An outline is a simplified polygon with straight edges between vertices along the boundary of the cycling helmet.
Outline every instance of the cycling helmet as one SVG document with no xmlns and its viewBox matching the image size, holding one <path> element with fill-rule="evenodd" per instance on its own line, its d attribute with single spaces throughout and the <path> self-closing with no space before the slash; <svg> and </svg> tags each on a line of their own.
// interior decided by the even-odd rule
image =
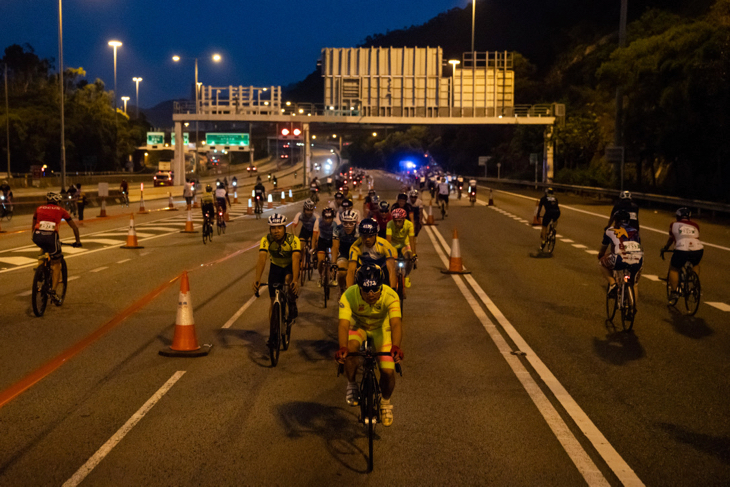
<svg viewBox="0 0 730 487">
<path fill-rule="evenodd" d="M 361 221 L 359 225 L 359 232 L 361 236 L 377 235 L 378 231 L 378 224 L 374 219 L 370 218 L 366 218 Z"/>
<path fill-rule="evenodd" d="M 287 221 L 287 219 L 285 215 L 275 213 L 269 217 L 268 220 L 268 225 L 271 226 L 281 226 L 286 225 Z"/>
<path fill-rule="evenodd" d="M 341 205 L 342 208 L 352 208 L 353 204 L 351 200 L 347 199 L 344 199 Z"/>
<path fill-rule="evenodd" d="M 398 200 L 402 199 L 407 200 L 408 197 L 406 193 L 399 193 L 397 196 L 397 200 Z"/>
<path fill-rule="evenodd" d="M 624 191 L 620 193 L 619 198 L 623 200 L 623 199 L 627 199 L 630 200 L 632 196 L 631 197 L 631 193 L 628 191 Z"/>
<path fill-rule="evenodd" d="M 388 212 L 389 210 L 389 204 L 387 203 L 388 202 L 384 200 L 379 202 L 379 207 L 381 212 Z"/>
<path fill-rule="evenodd" d="M 678 220 L 686 219 L 690 219 L 691 217 L 691 212 L 688 208 L 684 207 L 677 209 L 676 214 L 677 221 Z"/>
<path fill-rule="evenodd" d="M 62 201 L 62 197 L 60 194 L 53 192 L 48 192 L 46 196 L 47 201 L 55 203 L 59 203 Z"/>
<path fill-rule="evenodd" d="M 614 220 L 616 224 L 625 223 L 627 223 L 630 219 L 630 215 L 628 211 L 622 210 L 618 210 L 614 215 Z"/>
<path fill-rule="evenodd" d="M 554 193 L 554 192 L 553 188 L 550 187 L 545 189 L 545 194 L 548 195 L 553 195 Z"/>
<path fill-rule="evenodd" d="M 334 218 L 335 214 L 335 213 L 334 209 L 330 208 L 325 208 L 322 212 L 322 217 L 325 218 Z"/>
<path fill-rule="evenodd" d="M 391 214 L 393 219 L 405 219 L 407 215 L 405 209 L 401 208 L 396 208 L 392 210 Z"/>
<path fill-rule="evenodd" d="M 364 264 L 357 270 L 355 278 L 357 285 L 365 291 L 380 291 L 384 281 L 384 275 L 381 267 L 375 264 Z"/>
<path fill-rule="evenodd" d="M 343 196 L 342 192 L 339 191 L 335 193 L 334 197 L 337 198 L 343 198 Z"/>
<path fill-rule="evenodd" d="M 206 187 L 206 192 L 212 192 L 212 186 L 209 184 L 207 184 Z"/>
<path fill-rule="evenodd" d="M 308 199 L 304 201 L 303 208 L 305 210 L 313 210 L 315 209 L 315 205 L 313 201 L 310 199 Z"/>
<path fill-rule="evenodd" d="M 376 193 L 377 192 L 373 189 L 371 189 L 368 191 L 368 195 L 371 196 L 375 195 Z"/>
<path fill-rule="evenodd" d="M 349 210 L 347 210 L 342 213 L 340 219 L 343 223 L 347 222 L 351 222 L 354 223 L 357 221 L 358 217 L 358 213 L 355 211 Z"/>
<path fill-rule="evenodd" d="M 373 204 L 377 204 L 380 200 L 378 196 L 377 195 L 373 195 L 372 197 L 371 195 L 371 203 Z"/>
<path fill-rule="evenodd" d="M 412 197 L 416 197 L 416 198 L 420 196 L 419 191 L 414 189 L 415 190 L 410 191 L 409 195 Z"/>
</svg>

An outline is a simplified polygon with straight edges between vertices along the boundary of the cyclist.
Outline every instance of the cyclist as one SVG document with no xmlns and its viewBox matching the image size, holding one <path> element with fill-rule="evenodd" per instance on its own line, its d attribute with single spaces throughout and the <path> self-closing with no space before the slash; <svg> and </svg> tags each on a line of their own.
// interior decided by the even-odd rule
<svg viewBox="0 0 730 487">
<path fill-rule="evenodd" d="M 679 270 L 684 266 L 687 261 L 691 262 L 694 271 L 699 277 L 700 271 L 700 263 L 704 252 L 703 245 L 699 238 L 699 225 L 695 222 L 691 221 L 691 212 L 688 208 L 684 207 L 676 210 L 676 221 L 670 224 L 669 237 L 666 244 L 661 250 L 661 256 L 664 260 L 664 252 L 668 250 L 671 245 L 674 243 L 675 249 L 670 262 L 669 273 L 669 282 L 673 290 L 673 297 L 676 298 L 676 293 L 679 283 Z"/>
<path fill-rule="evenodd" d="M 352 200 L 348 199 L 344 199 L 336 215 L 335 220 L 338 224 L 342 222 L 341 218 L 343 214 L 347 211 L 354 211 L 353 208 L 353 204 Z"/>
<path fill-rule="evenodd" d="M 119 190 L 122 195 L 122 205 L 126 204 L 127 207 L 129 207 L 129 199 L 128 194 L 129 196 L 128 184 L 125 179 L 122 179 Z"/>
<path fill-rule="evenodd" d="M 351 406 L 357 406 L 360 400 L 357 385 L 355 381 L 359 361 L 353 358 L 347 359 L 348 354 L 357 352 L 370 336 L 377 352 L 390 352 L 390 356 L 377 357 L 380 371 L 380 386 L 381 398 L 379 406 L 381 421 L 385 427 L 393 424 L 393 406 L 390 402 L 395 385 L 395 364 L 403 359 L 404 355 L 400 347 L 402 340 L 402 325 L 400 304 L 398 296 L 392 288 L 384 284 L 385 279 L 380 267 L 373 264 L 365 264 L 357 272 L 355 280 L 357 284 L 348 288 L 340 299 L 339 313 L 338 339 L 340 348 L 336 354 L 336 361 L 345 364 L 345 371 L 348 381 L 346 392 L 346 402 Z"/>
<path fill-rule="evenodd" d="M 262 237 L 259 250 L 259 256 L 257 261 L 255 279 L 253 285 L 254 292 L 258 292 L 262 276 L 268 255 L 271 262 L 268 279 L 268 286 L 272 306 L 275 295 L 274 284 L 289 284 L 289 294 L 287 298 L 289 302 L 290 316 L 292 320 L 298 316 L 297 301 L 299 274 L 299 267 L 301 255 L 301 248 L 299 239 L 294 235 L 286 232 L 286 216 L 275 213 L 268 218 L 269 233 Z M 268 312 L 271 313 L 271 305 Z"/>
<path fill-rule="evenodd" d="M 314 203 L 318 202 L 319 198 L 319 186 L 318 179 L 319 178 L 315 177 L 311 180 L 309 188 L 310 190 L 310 198 Z"/>
<path fill-rule="evenodd" d="M 320 287 L 331 284 L 334 285 L 335 279 L 330 283 L 325 283 L 322 281 L 324 270 L 324 263 L 325 253 L 330 252 L 333 246 L 333 232 L 335 228 L 335 211 L 331 208 L 325 208 L 322 212 L 322 217 L 317 219 L 314 225 L 313 234 L 313 248 L 317 250 L 318 268 L 320 279 L 318 283 Z"/>
<path fill-rule="evenodd" d="M 227 207 L 226 203 L 228 202 L 228 194 L 223 184 L 219 180 L 217 187 L 215 191 L 216 203 L 217 210 L 223 212 L 222 226 L 226 226 L 225 220 L 225 216 Z"/>
<path fill-rule="evenodd" d="M 413 210 L 413 221 L 415 234 L 417 237 L 422 227 L 423 209 L 423 202 L 420 198 L 420 194 L 419 190 L 413 189 L 409 194 L 409 202 Z"/>
<path fill-rule="evenodd" d="M 469 192 L 471 195 L 472 191 L 476 196 L 477 186 L 477 180 L 475 179 L 470 179 L 469 182 Z"/>
<path fill-rule="evenodd" d="M 13 204 L 13 192 L 8 183 L 5 179 L 0 187 L 0 201 L 2 204 L 2 215 L 3 217 L 8 214 L 12 214 L 14 209 Z"/>
<path fill-rule="evenodd" d="M 355 211 L 347 210 L 340 216 L 341 224 L 337 225 L 333 232 L 333 236 L 332 255 L 336 260 L 338 267 L 337 280 L 339 284 L 341 295 L 346 289 L 346 279 L 350 247 L 359 237 L 357 230 L 358 213 Z"/>
<path fill-rule="evenodd" d="M 456 179 L 456 184 L 458 191 L 458 199 L 461 199 L 462 192 L 464 183 L 464 179 L 462 175 L 458 175 Z"/>
<path fill-rule="evenodd" d="M 349 187 L 346 183 L 342 185 L 341 191 L 343 194 L 343 199 L 351 199 L 351 197 L 349 191 Z"/>
<path fill-rule="evenodd" d="M 363 211 L 362 213 L 364 218 L 372 217 L 370 216 L 373 215 L 374 211 L 373 205 L 376 205 L 378 201 L 378 198 L 374 189 L 370 189 L 367 196 L 365 197 L 363 205 Z"/>
<path fill-rule="evenodd" d="M 334 200 L 329 202 L 328 206 L 333 209 L 337 212 L 340 212 L 342 203 L 344 198 L 342 192 L 338 191 L 337 191 L 334 196 Z"/>
<path fill-rule="evenodd" d="M 445 207 L 445 216 L 448 216 L 449 200 L 449 196 L 450 188 L 446 178 L 442 176 L 441 180 L 438 184 L 436 188 L 438 195 L 438 201 L 444 203 Z"/>
<path fill-rule="evenodd" d="M 386 235 L 386 229 L 387 225 L 391 218 L 390 213 L 390 209 L 389 205 L 386 200 L 379 201 L 375 211 L 371 218 L 375 219 L 378 224 L 379 229 L 378 232 L 378 236 L 385 239 Z"/>
<path fill-rule="evenodd" d="M 262 182 L 259 180 L 254 187 L 254 194 L 255 202 L 254 200 L 255 207 L 260 213 L 263 209 L 263 205 L 265 200 L 266 194 L 265 188 Z"/>
<path fill-rule="evenodd" d="M 204 191 L 201 196 L 201 205 L 202 215 L 205 220 L 212 220 L 212 216 L 215 212 L 215 196 L 211 185 L 207 184 Z"/>
<path fill-rule="evenodd" d="M 48 253 L 51 259 L 52 279 L 52 289 L 49 294 L 54 303 L 59 303 L 59 298 L 56 293 L 57 286 L 61 278 L 61 267 L 62 249 L 59 237 L 59 225 L 62 220 L 66 220 L 69 226 L 74 231 L 75 240 L 73 247 L 81 247 L 79 230 L 69 213 L 58 205 L 63 201 L 61 195 L 50 191 L 46 196 L 47 203 L 38 207 L 33 214 L 32 223 L 32 240 L 44 253 Z"/>
<path fill-rule="evenodd" d="M 616 212 L 620 210 L 624 210 L 628 212 L 630 216 L 629 224 L 638 231 L 640 230 L 638 214 L 639 212 L 639 208 L 637 204 L 632 201 L 632 194 L 628 191 L 622 191 L 619 196 L 619 201 L 614 206 L 611 211 L 611 215 L 608 222 L 608 226 L 613 225 Z"/>
<path fill-rule="evenodd" d="M 643 264 L 643 251 L 638 230 L 630 226 L 630 214 L 624 210 L 619 210 L 614 216 L 614 226 L 606 229 L 603 236 L 602 244 L 599 251 L 598 258 L 601 272 L 610 286 L 607 292 L 612 293 L 616 288 L 616 283 L 613 274 L 613 270 L 620 270 L 629 268 L 635 277 L 635 285 L 634 289 L 635 305 L 638 300 L 638 284 Z M 611 252 L 606 253 L 610 246 Z"/>
<path fill-rule="evenodd" d="M 400 208 L 404 209 L 406 212 L 406 217 L 410 222 L 414 223 L 414 212 L 413 208 L 408 201 L 408 195 L 405 193 L 401 193 L 397 195 L 396 203 L 394 203 L 390 208 L 391 213 L 393 209 Z"/>
<path fill-rule="evenodd" d="M 273 174 L 272 179 L 273 188 L 276 189 L 278 185 L 278 180 L 275 174 L 274 176 Z"/>
<path fill-rule="evenodd" d="M 314 212 L 315 208 L 315 203 L 310 199 L 306 199 L 303 204 L 303 211 L 297 213 L 292 223 L 295 229 L 301 222 L 302 226 L 299 235 L 299 240 L 310 240 L 313 235 L 314 227 L 318 217 Z"/>
<path fill-rule="evenodd" d="M 366 218 L 360 222 L 358 228 L 360 237 L 351 245 L 349 254 L 348 271 L 346 278 L 347 287 L 352 286 L 355 282 L 355 275 L 358 267 L 364 264 L 370 263 L 379 265 L 383 269 L 385 280 L 392 288 L 396 288 L 395 259 L 397 255 L 396 251 L 390 243 L 385 239 L 378 236 L 378 224 L 373 218 Z"/>
<path fill-rule="evenodd" d="M 539 202 L 537 216 L 539 219 L 543 206 L 545 209 L 545 213 L 542 219 L 541 242 L 540 251 L 544 248 L 546 242 L 548 227 L 551 221 L 555 221 L 554 226 L 557 227 L 557 223 L 561 213 L 560 210 L 558 201 L 554 194 L 553 188 L 547 188 Z"/>
<path fill-rule="evenodd" d="M 405 272 L 406 276 L 405 281 L 406 287 L 410 287 L 410 282 L 409 275 L 412 269 L 412 263 L 411 259 L 416 257 L 416 246 L 417 240 L 412 222 L 406 219 L 406 211 L 402 208 L 394 208 L 391 212 L 392 219 L 387 225 L 386 234 L 386 238 L 393 246 L 396 249 L 398 257 L 406 259 L 405 268 Z"/>
</svg>

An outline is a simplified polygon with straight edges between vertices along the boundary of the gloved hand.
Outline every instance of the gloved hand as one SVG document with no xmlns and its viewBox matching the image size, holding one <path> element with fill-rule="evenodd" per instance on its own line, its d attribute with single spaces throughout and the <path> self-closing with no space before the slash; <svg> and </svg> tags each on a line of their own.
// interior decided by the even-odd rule
<svg viewBox="0 0 730 487">
<path fill-rule="evenodd" d="M 336 353 L 335 357 L 336 361 L 343 364 L 348 353 L 348 351 L 347 347 L 341 347 Z"/>
<path fill-rule="evenodd" d="M 396 363 L 401 361 L 404 357 L 404 353 L 400 348 L 400 347 L 393 345 L 391 349 L 391 355 L 395 361 Z"/>
</svg>

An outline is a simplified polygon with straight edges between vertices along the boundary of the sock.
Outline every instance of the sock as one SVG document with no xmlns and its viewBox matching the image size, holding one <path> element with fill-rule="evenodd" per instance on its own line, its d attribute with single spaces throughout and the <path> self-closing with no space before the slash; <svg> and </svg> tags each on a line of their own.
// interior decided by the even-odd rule
<svg viewBox="0 0 730 487">
<path fill-rule="evenodd" d="M 349 382 L 348 380 L 348 390 L 351 389 L 357 389 L 357 385 L 356 382 Z"/>
<path fill-rule="evenodd" d="M 381 396 L 380 404 L 387 405 L 391 404 L 390 403 L 390 399 L 386 399 L 382 397 Z"/>
</svg>

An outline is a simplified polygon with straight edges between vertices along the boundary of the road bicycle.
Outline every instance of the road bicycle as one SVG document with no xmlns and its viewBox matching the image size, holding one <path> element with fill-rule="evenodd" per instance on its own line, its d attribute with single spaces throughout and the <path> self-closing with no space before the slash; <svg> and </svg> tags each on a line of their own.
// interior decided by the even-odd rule
<svg viewBox="0 0 730 487">
<path fill-rule="evenodd" d="M 60 307 L 64 301 L 67 289 L 68 277 L 67 266 L 62 254 L 59 259 L 61 264 L 61 277 L 54 297 L 50 296 L 53 288 L 53 274 L 51 264 L 52 260 L 49 253 L 46 252 L 38 257 L 40 265 L 36 268 L 33 279 L 32 288 L 32 306 L 34 313 L 37 317 L 43 316 L 50 297 L 55 305 Z M 61 246 L 72 245 L 66 243 L 60 242 Z"/>
<path fill-rule="evenodd" d="M 556 240 L 556 234 L 555 221 L 551 220 L 548 226 L 545 242 L 541 242 L 541 251 L 552 254 L 555 246 Z"/>
<path fill-rule="evenodd" d="M 606 310 L 608 320 L 612 322 L 617 310 L 620 310 L 621 322 L 624 331 L 630 331 L 633 327 L 636 311 L 636 305 L 634 287 L 636 272 L 629 268 L 619 270 L 614 270 L 614 278 L 617 286 L 613 291 L 609 292 L 607 286 L 606 301 Z"/>
<path fill-rule="evenodd" d="M 476 189 L 470 187 L 469 192 L 469 199 L 471 206 L 474 206 L 477 198 L 476 197 Z"/>
<path fill-rule="evenodd" d="M 374 463 L 373 458 L 375 426 L 380 420 L 379 415 L 379 406 L 381 395 L 378 376 L 375 371 L 378 357 L 383 356 L 391 356 L 390 352 L 376 352 L 374 346 L 370 337 L 368 337 L 367 344 L 362 352 L 348 353 L 348 357 L 362 357 L 362 377 L 359 386 L 359 397 L 360 415 L 358 421 L 366 426 L 368 435 L 369 452 L 368 461 L 368 472 L 372 472 Z M 396 372 L 402 376 L 402 369 L 400 364 L 396 362 L 395 367 Z M 338 364 L 338 376 L 344 372 L 344 364 Z"/>
<path fill-rule="evenodd" d="M 313 189 L 315 190 L 310 190 L 310 197 L 311 201 L 315 203 L 316 205 L 319 201 L 319 190 L 317 189 Z"/>
<path fill-rule="evenodd" d="M 221 235 L 221 233 L 225 234 L 226 227 L 224 219 L 224 214 L 223 210 L 218 210 L 217 214 L 216 223 L 217 231 L 218 235 Z"/>
<path fill-rule="evenodd" d="M 121 205 L 124 206 L 129 207 L 129 197 L 127 193 L 127 192 L 122 191 L 121 196 L 122 194 L 121 201 Z"/>
<path fill-rule="evenodd" d="M 293 320 L 289 316 L 289 308 L 287 298 L 289 291 L 289 286 L 284 283 L 271 283 L 274 290 L 274 300 L 272 306 L 270 318 L 270 331 L 269 340 L 267 341 L 272 367 L 275 367 L 278 363 L 281 350 L 287 351 L 290 344 L 291 328 L 293 324 Z M 268 285 L 266 282 L 259 285 L 264 286 Z M 259 291 L 254 294 L 259 298 Z"/>
<path fill-rule="evenodd" d="M 0 195 L 0 199 L 2 206 L 0 210 L 0 219 L 5 218 L 9 221 L 13 218 L 13 211 L 12 207 L 8 201 L 7 206 L 5 201 L 6 197 L 4 195 Z"/>
<path fill-rule="evenodd" d="M 446 208 L 445 201 L 441 200 L 439 201 L 439 205 L 441 213 L 441 219 L 444 220 L 446 215 Z"/>
<path fill-rule="evenodd" d="M 256 218 L 256 219 L 260 219 L 263 212 L 263 203 L 262 196 L 257 194 L 255 197 L 255 206 L 254 211 Z"/>
<path fill-rule="evenodd" d="M 213 228 L 210 215 L 209 213 L 205 213 L 203 222 L 203 226 L 202 233 L 203 243 L 206 244 L 206 242 L 212 242 L 213 232 Z"/>
<path fill-rule="evenodd" d="M 396 261 L 396 288 L 395 290 L 399 297 L 400 301 L 401 315 L 403 315 L 404 301 L 406 298 L 406 287 L 405 283 L 406 275 L 406 268 L 408 260 L 404 257 L 400 256 Z M 409 260 L 414 264 L 414 269 L 416 260 L 415 257 Z"/>
<path fill-rule="evenodd" d="M 462 196 L 462 192 L 463 186 L 462 184 L 457 184 L 457 188 L 458 194 L 457 199 L 460 200 Z"/>
<path fill-rule="evenodd" d="M 311 279 L 315 265 L 310 246 L 311 244 L 311 239 L 301 239 L 302 249 L 302 256 L 300 264 L 300 282 L 301 286 L 304 286 L 306 281 Z"/>
<path fill-rule="evenodd" d="M 329 252 L 325 252 L 321 280 L 322 280 L 321 284 L 324 291 L 324 308 L 327 308 L 327 302 L 330 298 L 330 283 L 336 275 L 338 269 L 336 264 L 332 264 Z"/>
<path fill-rule="evenodd" d="M 686 311 L 689 316 L 694 316 L 698 310 L 701 298 L 701 287 L 699 275 L 697 275 L 691 262 L 687 261 L 679 270 L 679 274 L 678 289 L 672 290 L 669 278 L 669 274 L 667 275 L 666 286 L 667 298 L 670 305 L 675 306 L 680 298 L 684 298 Z M 661 256 L 664 261 L 664 252 L 674 252 L 674 250 L 661 250 Z"/>
</svg>

